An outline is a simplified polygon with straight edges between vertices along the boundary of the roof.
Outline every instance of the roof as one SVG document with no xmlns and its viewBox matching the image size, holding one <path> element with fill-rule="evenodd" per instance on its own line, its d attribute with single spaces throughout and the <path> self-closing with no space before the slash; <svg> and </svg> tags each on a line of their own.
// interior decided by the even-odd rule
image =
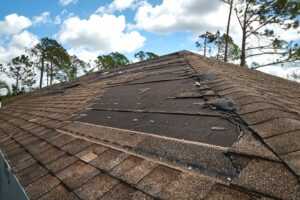
<svg viewBox="0 0 300 200">
<path fill-rule="evenodd" d="M 249 69 L 208 59 L 187 51 L 182 51 L 154 59 L 129 65 L 120 69 L 86 75 L 70 83 L 61 84 L 15 98 L 0 111 L 0 147 L 29 198 L 33 200 L 62 199 L 201 199 L 207 200 L 216 199 L 244 200 L 257 199 L 282 199 L 293 200 L 300 199 L 300 89 L 299 84 Z"/>
</svg>

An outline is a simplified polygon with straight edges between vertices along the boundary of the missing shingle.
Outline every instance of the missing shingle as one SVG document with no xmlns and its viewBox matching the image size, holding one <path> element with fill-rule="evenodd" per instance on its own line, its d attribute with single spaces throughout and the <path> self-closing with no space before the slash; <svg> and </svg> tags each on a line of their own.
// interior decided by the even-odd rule
<svg viewBox="0 0 300 200">
<path fill-rule="evenodd" d="M 80 157 L 80 159 L 86 162 L 90 162 L 98 157 L 98 155 L 93 152 L 90 152 Z"/>
</svg>

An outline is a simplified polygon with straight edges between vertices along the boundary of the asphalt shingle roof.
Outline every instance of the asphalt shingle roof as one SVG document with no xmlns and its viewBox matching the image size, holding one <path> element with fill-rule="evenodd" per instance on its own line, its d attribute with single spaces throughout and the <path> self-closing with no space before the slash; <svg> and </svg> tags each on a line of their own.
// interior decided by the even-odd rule
<svg viewBox="0 0 300 200">
<path fill-rule="evenodd" d="M 57 85 L 15 98 L 0 110 L 0 147 L 13 170 L 31 200 L 62 199 L 82 200 L 89 199 L 211 199 L 233 200 L 254 199 L 280 199 L 295 200 L 300 199 L 300 114 L 300 89 L 299 84 L 237 66 L 211 60 L 186 51 L 182 51 L 151 60 L 133 64 L 117 70 L 86 75 L 71 83 Z"/>
</svg>

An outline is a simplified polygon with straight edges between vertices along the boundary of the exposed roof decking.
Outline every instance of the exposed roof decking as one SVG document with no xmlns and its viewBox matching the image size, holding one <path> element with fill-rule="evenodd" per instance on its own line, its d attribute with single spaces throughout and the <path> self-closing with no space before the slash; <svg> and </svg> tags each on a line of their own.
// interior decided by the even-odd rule
<svg viewBox="0 0 300 200">
<path fill-rule="evenodd" d="M 149 61 L 131 65 L 121 70 L 102 75 L 98 73 L 85 76 L 70 84 L 57 86 L 18 98 L 0 111 L 0 146 L 31 199 L 188 199 L 298 199 L 300 194 L 299 181 L 297 174 L 297 154 L 299 141 L 297 143 L 298 116 L 297 110 L 299 106 L 296 92 L 299 85 L 260 73 L 221 64 L 217 64 L 188 52 L 180 52 Z M 226 131 L 217 129 L 221 127 L 231 130 L 229 134 L 236 130 L 234 124 L 239 130 L 232 140 L 233 146 L 229 143 L 214 143 L 207 139 L 197 140 L 197 133 L 191 134 L 195 137 L 182 139 L 180 134 L 174 135 L 176 129 L 189 130 L 180 126 L 182 120 L 178 120 L 178 127 L 172 131 L 165 126 L 161 126 L 156 133 L 146 128 L 146 124 L 141 123 L 140 129 L 127 127 L 127 122 L 120 126 L 115 122 L 97 125 L 74 121 L 83 117 L 82 113 L 92 111 L 87 107 L 112 113 L 119 112 L 126 114 L 138 114 L 138 121 L 142 123 L 140 115 L 149 112 L 149 122 L 158 111 L 168 112 L 172 116 L 177 112 L 176 117 L 183 115 L 197 117 L 197 114 L 210 114 L 202 116 L 204 121 L 213 115 L 221 115 L 226 123 L 219 122 L 215 132 L 226 135 Z M 224 97 L 231 97 L 237 105 L 237 113 L 216 110 L 211 106 L 203 105 L 211 100 Z M 163 83 L 167 89 L 169 84 L 186 80 L 169 92 L 155 90 L 155 84 Z M 216 125 L 207 123 L 200 125 L 195 123 L 193 127 L 205 130 Z M 135 107 L 135 92 L 143 97 L 142 103 Z M 118 104 L 114 104 L 119 92 L 124 97 L 118 100 Z M 152 103 L 149 99 L 156 94 L 158 101 Z M 200 87 L 194 85 L 195 81 L 200 81 Z M 160 129 L 170 130 L 165 135 Z M 174 102 L 181 101 L 185 103 L 169 103 L 170 99 Z M 276 89 L 275 84 L 284 89 Z M 267 93 L 261 98 L 261 92 Z M 131 97 L 130 101 L 121 101 Z M 247 124 L 255 131 L 249 130 Z M 146 88 L 154 87 L 153 91 Z M 291 92 L 285 90 L 291 87 Z M 195 99 L 199 104 L 193 104 Z M 180 98 L 166 98 L 170 96 Z M 266 83 L 261 81 L 266 78 Z M 279 99 L 283 95 L 288 96 Z"/>
</svg>

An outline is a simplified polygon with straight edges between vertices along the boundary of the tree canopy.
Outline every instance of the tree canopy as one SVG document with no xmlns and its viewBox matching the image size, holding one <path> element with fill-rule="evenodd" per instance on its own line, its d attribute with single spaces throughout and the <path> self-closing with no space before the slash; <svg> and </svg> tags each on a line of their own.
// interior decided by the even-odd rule
<svg viewBox="0 0 300 200">
<path fill-rule="evenodd" d="M 234 60 L 239 59 L 240 51 L 240 49 L 237 44 L 235 44 L 233 40 L 230 36 L 225 33 L 222 36 L 218 30 L 216 33 L 207 32 L 199 36 L 199 40 L 197 41 L 196 42 L 196 47 L 203 51 L 203 55 L 207 57 L 208 54 L 212 57 L 214 57 L 219 60 L 224 60 L 225 56 L 226 56 L 225 52 L 227 48 L 227 56 L 230 60 Z M 227 43 L 227 47 L 226 46 L 226 41 Z"/>
<path fill-rule="evenodd" d="M 298 59 L 300 59 L 299 54 L 299 46 L 292 41 L 285 41 L 289 43 L 287 46 L 284 42 L 277 42 L 285 38 L 280 39 L 280 35 L 276 34 L 275 26 L 279 29 L 283 29 L 285 30 L 298 28 L 299 24 L 300 1 L 278 0 L 235 0 L 235 13 L 238 19 L 240 27 L 242 31 L 242 42 L 240 63 L 241 67 L 246 65 L 246 59 L 250 57 L 262 55 L 278 55 L 276 62 L 266 63 L 260 66 L 255 67 L 259 67 L 289 62 L 293 62 Z M 264 43 L 256 45 L 254 42 L 249 43 L 248 40 L 254 37 L 259 39 Z"/>
<path fill-rule="evenodd" d="M 130 63 L 129 62 L 128 58 L 124 55 L 118 52 L 113 52 L 111 53 L 106 55 L 102 55 L 98 56 L 95 62 L 99 70 L 108 70 L 121 67 L 126 65 Z"/>
<path fill-rule="evenodd" d="M 142 61 L 152 59 L 159 57 L 158 55 L 152 52 L 138 51 L 140 52 L 135 53 L 134 56 L 136 58 L 140 61 Z"/>
<path fill-rule="evenodd" d="M 35 82 L 35 74 L 33 66 L 33 62 L 30 60 L 29 56 L 23 55 L 22 55 L 12 59 L 7 65 L 7 68 L 4 68 L 3 71 L 6 75 L 14 80 L 15 80 L 15 84 L 13 86 L 13 91 L 14 93 L 18 93 L 25 90 L 25 88 L 30 89 L 32 89 L 31 88 Z"/>
</svg>

